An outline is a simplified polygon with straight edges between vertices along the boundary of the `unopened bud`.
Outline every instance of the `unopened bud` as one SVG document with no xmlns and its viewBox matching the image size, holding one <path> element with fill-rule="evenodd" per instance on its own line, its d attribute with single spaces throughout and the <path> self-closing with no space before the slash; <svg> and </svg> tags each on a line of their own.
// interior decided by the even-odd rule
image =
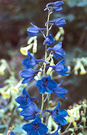
<svg viewBox="0 0 87 135">
<path fill-rule="evenodd" d="M 48 106 L 52 106 L 53 103 L 51 99 L 48 104 L 50 105 Z"/>
</svg>

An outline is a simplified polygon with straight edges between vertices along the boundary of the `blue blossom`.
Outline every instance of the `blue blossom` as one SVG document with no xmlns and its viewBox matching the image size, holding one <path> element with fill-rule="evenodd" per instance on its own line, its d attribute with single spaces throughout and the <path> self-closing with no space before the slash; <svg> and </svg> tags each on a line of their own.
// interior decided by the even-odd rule
<svg viewBox="0 0 87 135">
<path fill-rule="evenodd" d="M 24 129 L 27 133 L 27 135 L 43 135 L 47 133 L 48 132 L 48 128 L 46 126 L 46 124 L 45 126 L 42 122 L 41 124 L 41 119 L 38 117 L 36 117 L 36 118 L 33 122 L 25 124 L 22 128 L 23 128 L 23 131 Z"/>
<path fill-rule="evenodd" d="M 54 120 L 58 123 L 62 125 L 68 124 L 68 123 L 64 117 L 65 117 L 69 114 L 68 113 L 67 111 L 63 109 L 59 109 L 60 105 L 60 101 L 58 101 L 58 103 L 57 107 L 53 110 L 46 110 L 42 113 L 47 112 L 51 113 Z"/>
<path fill-rule="evenodd" d="M 17 135 L 15 134 L 14 133 L 11 129 L 10 135 Z"/>
<path fill-rule="evenodd" d="M 52 116 L 54 120 L 58 123 L 62 125 L 68 124 L 68 123 L 64 117 L 65 117 L 69 114 L 68 113 L 67 111 L 63 109 L 59 109 L 60 105 L 60 101 L 58 101 L 58 105 L 57 106 L 52 112 Z"/>
<path fill-rule="evenodd" d="M 58 132 L 58 130 L 62 127 L 59 125 L 57 129 L 54 133 L 50 134 L 51 133 L 44 134 L 47 135 L 59 135 Z"/>
<path fill-rule="evenodd" d="M 63 96 L 67 93 L 69 92 L 65 89 L 66 88 L 60 87 L 63 81 L 61 81 L 57 86 L 57 88 L 54 88 L 54 91 L 55 95 L 59 96 L 58 97 L 67 99 L 67 98 Z"/>
<path fill-rule="evenodd" d="M 59 7 L 63 5 L 65 3 L 62 1 L 58 1 L 54 2 L 51 2 L 46 5 L 47 9 L 49 6 L 54 6 Z"/>
<path fill-rule="evenodd" d="M 55 20 L 49 21 L 47 21 L 45 25 L 47 25 L 47 23 L 52 23 L 52 25 L 55 25 L 59 27 L 63 27 L 66 23 L 64 19 L 64 17 L 60 18 L 59 18 Z"/>
<path fill-rule="evenodd" d="M 44 62 L 47 63 L 43 60 L 38 60 L 33 57 L 28 50 L 28 58 L 25 58 L 22 62 L 23 66 L 24 65 L 26 66 L 22 68 L 27 69 L 31 68 L 40 62 Z"/>
<path fill-rule="evenodd" d="M 62 7 L 61 6 L 65 3 L 62 1 L 57 1 L 55 2 L 51 2 L 47 4 L 45 9 L 43 10 L 51 10 L 49 9 L 53 10 L 50 12 L 54 11 L 58 12 L 62 10 Z"/>
<path fill-rule="evenodd" d="M 36 105 L 32 102 L 31 102 L 28 107 L 23 109 L 20 113 L 20 115 L 24 116 L 24 120 L 31 120 L 36 118 L 36 116 L 39 116 L 38 112 L 39 110 Z"/>
<path fill-rule="evenodd" d="M 50 93 L 52 93 L 54 88 L 58 87 L 57 86 L 57 83 L 56 82 L 52 80 L 50 76 L 46 76 L 48 77 L 42 77 L 42 79 L 37 81 L 36 86 L 40 88 L 39 89 L 40 94 L 44 94 L 45 92 Z"/>
<path fill-rule="evenodd" d="M 39 70 L 35 71 L 34 70 L 30 68 L 30 69 L 25 70 L 20 73 L 20 75 L 23 79 L 24 78 L 22 82 L 22 84 L 23 84 L 30 82 L 33 78 L 34 80 L 35 75 L 36 76 L 38 72 L 43 72 Z"/>
<path fill-rule="evenodd" d="M 53 45 L 55 41 L 55 40 L 50 33 L 47 37 L 46 35 L 45 41 L 44 39 L 43 45 L 47 44 L 48 45 Z"/>
<path fill-rule="evenodd" d="M 64 56 L 66 54 L 62 47 L 62 42 L 60 42 L 60 43 L 54 46 L 53 48 L 50 47 L 46 50 L 49 51 L 50 49 L 53 55 L 56 59 L 60 58 L 64 58 L 63 54 Z"/>
<path fill-rule="evenodd" d="M 18 108 L 23 108 L 21 109 L 28 107 L 33 100 L 36 99 L 38 102 L 38 98 L 36 97 L 30 97 L 30 96 L 26 90 L 26 88 L 24 87 L 22 92 L 23 96 L 20 96 L 15 99 L 15 101 L 19 104 L 20 104 Z"/>
<path fill-rule="evenodd" d="M 61 75 L 65 76 L 69 76 L 68 72 L 67 74 L 68 68 L 64 65 L 63 64 L 65 61 L 65 59 L 62 59 L 62 60 L 58 62 L 55 66 L 48 65 L 46 68 L 49 67 L 51 67 L 57 72 Z"/>
<path fill-rule="evenodd" d="M 42 31 L 46 31 L 46 28 L 40 28 L 36 26 L 31 23 L 29 24 L 33 25 L 27 29 L 28 35 L 31 36 L 38 36 L 36 35 Z"/>
</svg>

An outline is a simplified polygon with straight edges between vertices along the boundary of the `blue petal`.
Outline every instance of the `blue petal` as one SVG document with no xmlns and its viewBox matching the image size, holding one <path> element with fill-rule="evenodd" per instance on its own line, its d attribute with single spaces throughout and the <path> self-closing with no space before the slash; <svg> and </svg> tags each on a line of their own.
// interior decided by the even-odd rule
<svg viewBox="0 0 87 135">
<path fill-rule="evenodd" d="M 33 69 L 30 68 L 30 69 L 22 71 L 20 74 L 21 77 L 25 78 L 32 77 L 34 74 L 35 73 Z"/>
<path fill-rule="evenodd" d="M 11 129 L 10 135 L 17 135 L 15 134 L 14 133 Z"/>
<path fill-rule="evenodd" d="M 59 112 L 58 112 L 61 117 L 65 117 L 69 114 L 68 113 L 67 111 L 63 109 L 59 109 Z"/>
<path fill-rule="evenodd" d="M 48 130 L 47 126 L 41 123 L 39 127 L 39 131 L 37 131 L 41 134 L 39 135 L 43 135 L 47 133 L 48 131 Z"/>
<path fill-rule="evenodd" d="M 64 118 L 60 116 L 59 115 L 55 121 L 62 125 L 68 124 L 67 120 Z"/>
<path fill-rule="evenodd" d="M 31 78 L 27 78 L 23 79 L 22 84 L 28 83 L 29 82 L 35 78 L 33 77 L 29 77 Z"/>
</svg>

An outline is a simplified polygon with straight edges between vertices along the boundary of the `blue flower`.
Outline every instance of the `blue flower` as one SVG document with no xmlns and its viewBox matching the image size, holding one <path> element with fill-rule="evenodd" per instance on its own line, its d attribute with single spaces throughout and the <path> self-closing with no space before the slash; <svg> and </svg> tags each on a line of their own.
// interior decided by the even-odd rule
<svg viewBox="0 0 87 135">
<path fill-rule="evenodd" d="M 46 28 L 40 28 L 36 26 L 31 23 L 29 24 L 33 25 L 27 29 L 28 35 L 31 36 L 38 36 L 36 35 L 42 31 L 46 31 Z"/>
<path fill-rule="evenodd" d="M 48 133 L 44 135 L 59 135 L 58 132 L 58 130 L 62 127 L 59 125 L 57 129 L 54 133 L 50 134 Z"/>
<path fill-rule="evenodd" d="M 30 96 L 27 92 L 25 87 L 24 87 L 22 92 L 23 96 L 20 96 L 15 99 L 15 101 L 19 104 L 20 104 L 18 108 L 23 108 L 21 109 L 28 107 L 33 100 L 36 99 L 37 101 L 40 100 L 36 97 L 30 97 Z"/>
<path fill-rule="evenodd" d="M 64 19 L 64 17 L 54 20 L 46 22 L 45 26 L 46 25 L 48 24 L 46 23 L 52 23 L 52 25 L 55 25 L 59 27 L 63 27 L 66 23 Z"/>
<path fill-rule="evenodd" d="M 24 65 L 26 66 L 22 68 L 27 69 L 31 68 L 40 62 L 44 62 L 47 63 L 43 60 L 38 60 L 33 57 L 28 50 L 28 57 L 30 58 L 25 58 L 22 62 L 23 66 Z"/>
<path fill-rule="evenodd" d="M 58 123 L 62 125 L 68 124 L 68 123 L 64 117 L 65 117 L 69 114 L 68 113 L 67 111 L 63 109 L 59 109 L 60 105 L 60 101 L 58 101 L 58 103 L 57 107 L 53 110 L 46 110 L 42 113 L 47 112 L 51 113 L 54 120 Z"/>
<path fill-rule="evenodd" d="M 34 70 L 30 68 L 30 69 L 25 70 L 20 73 L 20 75 L 23 79 L 24 78 L 22 82 L 22 84 L 23 84 L 30 82 L 33 78 L 34 80 L 35 75 L 36 76 L 38 72 L 43 72 L 39 70 L 35 71 Z"/>
<path fill-rule="evenodd" d="M 37 81 L 36 86 L 40 88 L 39 89 L 40 94 L 44 94 L 45 92 L 50 93 L 52 93 L 54 88 L 58 87 L 57 86 L 57 83 L 56 82 L 52 80 L 50 76 L 46 76 L 48 77 L 42 77 L 42 79 Z"/>
<path fill-rule="evenodd" d="M 47 37 L 46 35 L 45 41 L 44 39 L 43 45 L 47 44 L 48 45 L 53 45 L 55 41 L 55 40 L 50 33 Z"/>
<path fill-rule="evenodd" d="M 28 107 L 23 109 L 20 113 L 20 115 L 24 116 L 24 120 L 31 120 L 36 118 L 36 116 L 39 116 L 37 109 L 38 111 L 38 109 L 36 105 L 32 102 L 31 102 Z"/>
<path fill-rule="evenodd" d="M 56 94 L 58 97 L 67 99 L 67 98 L 63 96 L 67 93 L 69 92 L 65 89 L 66 88 L 60 87 L 63 81 L 62 81 L 56 86 L 58 87 L 54 89 L 55 96 Z"/>
<path fill-rule="evenodd" d="M 61 6 L 65 3 L 63 1 L 58 1 L 54 2 L 51 2 L 46 5 L 47 9 L 49 6 L 53 6 L 56 7 L 54 6 L 59 7 Z"/>
<path fill-rule="evenodd" d="M 58 12 L 62 10 L 62 7 L 61 6 L 65 3 L 62 1 L 57 1 L 55 2 L 51 2 L 47 4 L 45 9 L 43 10 L 50 10 L 51 8 L 51 14 L 53 10 L 54 11 Z"/>
<path fill-rule="evenodd" d="M 14 133 L 11 129 L 10 135 L 17 135 L 15 134 Z"/>
<path fill-rule="evenodd" d="M 57 106 L 52 112 L 52 116 L 54 120 L 58 123 L 62 125 L 68 124 L 68 123 L 64 117 L 65 117 L 69 114 L 68 113 L 67 111 L 63 109 L 59 109 L 60 105 L 60 101 L 58 101 L 58 105 Z"/>
<path fill-rule="evenodd" d="M 48 128 L 46 126 L 46 124 L 45 126 L 42 122 L 41 124 L 41 119 L 38 117 L 36 117 L 36 118 L 33 122 L 26 124 L 22 127 L 24 131 L 25 130 L 27 133 L 27 135 L 43 135 L 47 133 L 48 132 Z"/>
<path fill-rule="evenodd" d="M 65 59 L 64 59 L 60 61 L 54 66 L 49 65 L 45 68 L 50 67 L 51 67 L 57 72 L 61 75 L 65 76 L 69 76 L 68 72 L 67 74 L 68 68 L 64 65 L 63 64 L 65 61 Z"/>
<path fill-rule="evenodd" d="M 54 46 L 53 48 L 50 47 L 46 50 L 49 51 L 50 49 L 53 55 L 56 59 L 60 58 L 64 58 L 63 54 L 64 56 L 66 54 L 62 47 L 62 42 L 60 42 L 60 43 Z"/>
</svg>

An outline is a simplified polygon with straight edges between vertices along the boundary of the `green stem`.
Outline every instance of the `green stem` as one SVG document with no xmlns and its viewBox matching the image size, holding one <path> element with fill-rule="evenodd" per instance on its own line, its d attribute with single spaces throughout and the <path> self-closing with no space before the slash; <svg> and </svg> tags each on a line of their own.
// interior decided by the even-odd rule
<svg viewBox="0 0 87 135">
<path fill-rule="evenodd" d="M 42 102 L 41 109 L 40 118 L 42 115 L 44 104 L 44 94 L 42 94 Z"/>
<path fill-rule="evenodd" d="M 44 104 L 44 94 L 42 94 L 42 102 L 41 109 L 40 118 L 42 115 Z M 45 45 L 45 62 L 47 58 L 47 45 Z M 46 28 L 47 26 L 47 31 L 46 36 L 48 36 L 49 32 L 49 25 L 47 24 Z M 45 71 L 46 63 L 44 63 L 44 65 L 43 76 L 45 76 Z M 48 14 L 47 21 L 49 21 L 50 15 L 50 11 L 49 9 Z"/>
</svg>

